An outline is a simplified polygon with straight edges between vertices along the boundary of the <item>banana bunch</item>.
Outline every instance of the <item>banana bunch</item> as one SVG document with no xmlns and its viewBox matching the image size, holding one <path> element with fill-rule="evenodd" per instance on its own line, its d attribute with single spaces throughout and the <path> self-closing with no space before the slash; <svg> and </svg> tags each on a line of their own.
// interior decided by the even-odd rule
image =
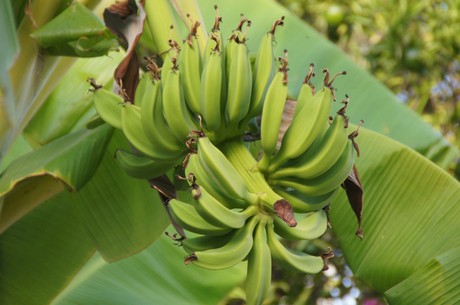
<svg viewBox="0 0 460 305">
<path fill-rule="evenodd" d="M 279 239 L 296 240 L 315 239 L 321 236 L 327 228 L 327 216 L 323 209 L 309 213 L 297 214 L 297 220 L 284 216 L 289 213 L 278 207 L 286 203 L 281 196 L 274 192 L 261 172 L 255 171 L 257 163 L 243 142 L 229 142 L 219 148 L 214 145 L 208 137 L 199 137 L 196 142 L 196 152 L 191 153 L 185 168 L 185 173 L 193 199 L 189 202 L 171 199 L 168 204 L 173 220 L 185 230 L 194 234 L 189 238 L 184 237 L 176 239 L 188 254 L 184 260 L 187 265 L 191 263 L 204 268 L 215 270 L 229 268 L 243 261 L 247 261 L 247 278 L 246 282 L 247 304 L 261 304 L 267 294 L 271 281 L 271 270 L 272 258 L 286 268 L 299 272 L 316 273 L 324 269 L 328 255 L 316 256 L 287 248 Z"/>
<path fill-rule="evenodd" d="M 203 50 L 196 37 L 200 22 L 190 20 L 190 32 L 182 43 L 169 39 L 161 69 L 153 58 L 148 58 L 147 71 L 140 80 L 133 102 L 122 92 L 115 94 L 92 83 L 94 105 L 100 117 L 107 123 L 122 130 L 131 145 L 131 150 L 120 149 L 115 152 L 116 159 L 128 175 L 142 179 L 154 178 L 182 165 L 180 169 L 189 186 L 191 196 L 186 199 L 170 198 L 167 205 L 173 223 L 188 232 L 183 236 L 173 237 L 187 253 L 185 263 L 212 269 L 225 269 L 247 260 L 247 304 L 261 304 L 270 286 L 272 259 L 287 269 L 299 272 L 316 273 L 326 268 L 330 252 L 317 256 L 287 248 L 282 240 L 307 240 L 319 238 L 326 231 L 328 222 L 325 208 L 350 174 L 354 165 L 355 138 L 358 132 L 349 133 L 346 111 L 349 102 L 348 97 L 342 101 L 343 107 L 332 117 L 333 103 L 336 99 L 332 83 L 341 72 L 331 78 L 328 70 L 324 69 L 323 87 L 317 91 L 312 83 L 313 64 L 309 69 L 299 93 L 294 116 L 282 140 L 278 141 L 284 108 L 288 93 L 288 51 L 284 50 L 284 55 L 275 59 L 273 47 L 276 29 L 284 24 L 284 18 L 275 21 L 271 29 L 261 38 L 259 47 L 252 61 L 246 44 L 247 34 L 252 22 L 242 15 L 238 25 L 228 38 L 224 38 L 220 30 L 221 18 L 216 6 L 216 18 Z M 243 141 L 245 134 L 256 129 L 261 138 L 251 143 Z M 257 119 L 261 115 L 260 125 Z"/>
</svg>

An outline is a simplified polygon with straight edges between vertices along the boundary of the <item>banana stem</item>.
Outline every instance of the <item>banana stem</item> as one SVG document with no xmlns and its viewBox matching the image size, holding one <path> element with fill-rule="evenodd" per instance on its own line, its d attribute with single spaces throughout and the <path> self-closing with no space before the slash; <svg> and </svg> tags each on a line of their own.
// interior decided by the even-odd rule
<svg viewBox="0 0 460 305">
<path fill-rule="evenodd" d="M 235 168 L 246 183 L 250 191 L 258 195 L 262 209 L 264 207 L 272 213 L 274 212 L 274 204 L 283 198 L 274 192 L 266 181 L 264 175 L 259 170 L 257 166 L 257 161 L 255 160 L 242 141 L 238 140 L 223 142 L 220 148 L 229 161 Z"/>
</svg>

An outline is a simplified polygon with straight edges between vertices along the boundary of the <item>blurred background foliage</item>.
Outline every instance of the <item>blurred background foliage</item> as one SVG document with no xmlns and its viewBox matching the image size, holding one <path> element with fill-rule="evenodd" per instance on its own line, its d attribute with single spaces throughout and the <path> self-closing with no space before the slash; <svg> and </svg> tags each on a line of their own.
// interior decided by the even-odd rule
<svg viewBox="0 0 460 305">
<path fill-rule="evenodd" d="M 460 148 L 460 34 L 460 1 L 454 0 L 439 1 L 427 0 L 377 0 L 336 1 L 312 0 L 276 0 L 301 18 L 349 54 L 355 62 L 369 71 L 396 94 L 404 104 L 419 114 L 445 136 L 448 141 Z M 336 256 L 331 260 L 330 270 L 317 275 L 309 275 L 290 273 L 280 269 L 275 269 L 271 295 L 268 304 L 287 304 L 352 305 L 356 304 L 375 305 L 385 305 L 383 298 L 356 280 L 348 267 L 330 231 L 322 239 L 308 243 L 299 243 L 295 245 L 298 249 L 313 252 L 328 246 L 333 248 Z M 450 167 L 458 179 L 460 175 L 460 164 L 458 160 Z M 233 295 L 227 304 L 242 304 L 238 300 L 238 288 Z"/>
<path fill-rule="evenodd" d="M 369 71 L 396 94 L 402 102 L 418 113 L 429 123 L 442 132 L 446 139 L 460 148 L 460 34 L 460 1 L 454 0 L 439 1 L 435 0 L 376 0 L 337 1 L 303 0 L 277 0 L 283 5 L 327 37 L 351 56 L 355 62 Z M 460 175 L 459 161 L 451 166 L 458 179 Z"/>
</svg>

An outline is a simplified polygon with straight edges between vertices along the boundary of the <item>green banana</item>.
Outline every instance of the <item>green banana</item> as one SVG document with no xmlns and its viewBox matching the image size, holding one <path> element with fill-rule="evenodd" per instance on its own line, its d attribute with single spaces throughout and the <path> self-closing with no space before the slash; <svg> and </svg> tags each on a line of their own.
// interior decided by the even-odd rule
<svg viewBox="0 0 460 305">
<path fill-rule="evenodd" d="M 144 96 L 143 96 L 140 109 L 141 113 L 141 120 L 142 126 L 147 137 L 158 149 L 167 153 L 171 154 L 171 156 L 178 156 L 183 155 L 186 149 L 185 142 L 181 143 L 175 138 L 173 133 L 168 126 L 163 114 L 162 91 L 160 80 L 155 77 L 153 80 L 146 76 L 147 81 L 144 86 L 145 90 Z"/>
<path fill-rule="evenodd" d="M 275 61 L 273 47 L 275 36 L 276 27 L 284 25 L 284 17 L 279 18 L 281 19 L 275 21 L 271 30 L 263 36 L 259 44 L 254 66 L 250 107 L 247 118 L 248 119 L 260 114 L 262 110 L 265 95 L 270 81 L 273 77 L 275 65 Z"/>
<path fill-rule="evenodd" d="M 152 81 L 151 78 L 150 73 L 144 73 L 140 78 L 139 82 L 136 88 L 134 99 L 134 105 L 141 107 L 143 99 L 147 89 L 146 85 L 150 82 Z M 149 62 L 150 61 L 152 60 L 148 58 Z"/>
<path fill-rule="evenodd" d="M 281 187 L 274 186 L 274 191 L 289 202 L 293 208 L 294 212 L 302 213 L 306 213 L 316 211 L 325 207 L 331 202 L 331 198 L 337 193 L 338 188 L 335 189 L 328 193 L 320 195 L 314 196 L 308 196 L 296 190 L 292 189 L 289 191 Z"/>
<path fill-rule="evenodd" d="M 237 230 L 233 230 L 228 233 L 223 235 L 215 236 L 201 235 L 194 237 L 190 238 L 186 238 L 181 241 L 181 246 L 189 253 L 197 251 L 202 251 L 211 249 L 221 247 L 228 243 L 233 237 L 236 231 Z"/>
<path fill-rule="evenodd" d="M 229 61 L 227 74 L 228 76 L 228 85 L 227 98 L 225 111 L 228 124 L 231 125 L 237 126 L 240 122 L 247 114 L 249 110 L 251 94 L 252 80 L 251 66 L 246 45 L 244 40 L 238 41 L 234 39 L 228 44 L 232 45 L 229 50 L 233 54 L 227 54 Z"/>
<path fill-rule="evenodd" d="M 179 68 L 181 72 L 181 80 L 185 98 L 185 100 L 188 106 L 193 113 L 200 113 L 200 98 L 201 94 L 200 90 L 201 86 L 200 81 L 202 66 L 201 55 L 198 41 L 196 36 L 198 27 L 201 24 L 197 21 L 192 21 L 190 32 L 184 42 L 179 59 Z"/>
<path fill-rule="evenodd" d="M 212 36 L 216 43 L 212 51 L 209 55 L 202 73 L 201 86 L 201 92 L 200 109 L 196 112 L 201 114 L 205 124 L 205 128 L 212 131 L 221 127 L 222 121 L 222 110 L 221 99 L 224 80 L 223 81 L 224 73 L 222 68 L 223 64 L 222 52 L 220 50 L 220 42 L 217 37 Z"/>
<path fill-rule="evenodd" d="M 314 67 L 314 63 L 311 63 L 309 67 L 309 71 L 305 78 L 301 87 L 300 90 L 296 104 L 295 110 L 294 117 L 298 114 L 305 104 L 309 103 L 315 94 L 316 91 L 315 88 L 311 82 L 311 78 L 315 75 L 313 71 Z"/>
<path fill-rule="evenodd" d="M 228 208 L 207 192 L 207 190 L 203 187 L 199 187 L 200 194 L 197 200 L 194 205 L 195 209 L 201 217 L 211 224 L 218 227 L 238 229 L 244 226 L 246 219 L 252 216 L 257 212 L 257 208 L 254 206 L 250 206 L 241 212 L 233 210 Z"/>
<path fill-rule="evenodd" d="M 270 288 L 271 280 L 271 273 L 272 269 L 271 264 L 272 263 L 270 249 L 267 244 L 266 223 L 260 221 L 255 230 L 253 246 L 247 260 L 248 262 L 246 284 L 245 283 L 246 297 L 246 305 L 258 305 L 262 304 Z"/>
<path fill-rule="evenodd" d="M 177 61 L 181 49 L 179 43 L 176 41 L 172 39 L 171 38 L 168 42 L 170 49 L 166 51 L 166 56 L 164 57 L 163 64 L 160 70 L 161 72 L 162 80 L 162 84 L 164 84 L 164 81 L 171 70 L 178 64 Z"/>
<path fill-rule="evenodd" d="M 230 228 L 223 228 L 215 226 L 211 224 L 206 221 L 197 213 L 195 209 L 192 205 L 178 200 L 173 198 L 168 202 L 168 206 L 171 212 L 173 219 L 184 229 L 195 233 L 212 236 L 218 236 L 226 234 L 233 230 Z"/>
<path fill-rule="evenodd" d="M 328 219 L 326 213 L 323 209 L 304 215 L 302 218 L 296 217 L 297 221 L 297 226 L 293 227 L 289 227 L 285 222 L 278 218 L 274 218 L 274 231 L 280 236 L 288 240 L 309 240 L 318 238 L 324 234 L 327 228 Z"/>
<path fill-rule="evenodd" d="M 314 150 L 309 149 L 302 155 L 298 159 L 294 160 L 290 167 L 286 168 L 280 168 L 269 176 L 273 179 L 282 179 L 282 177 L 288 177 L 290 176 L 305 179 L 312 179 L 324 173 L 337 162 L 345 148 L 348 141 L 347 126 L 347 119 L 344 114 L 339 113 L 335 116 L 331 125 L 325 134 L 317 148 Z"/>
<path fill-rule="evenodd" d="M 191 262 L 196 265 L 208 269 L 217 270 L 229 268 L 243 261 L 250 252 L 253 245 L 253 232 L 255 227 L 259 221 L 258 217 L 254 216 L 249 219 L 247 224 L 242 228 L 237 230 L 234 236 L 228 243 L 221 247 L 202 251 L 196 251 L 184 259 L 186 264 Z"/>
<path fill-rule="evenodd" d="M 225 69 L 227 73 L 227 80 L 229 76 L 230 66 L 234 59 L 233 56 L 237 54 L 238 53 L 234 50 L 240 42 L 244 42 L 246 36 L 243 32 L 243 27 L 246 23 L 247 28 L 251 26 L 251 21 L 248 19 L 242 14 L 241 14 L 239 23 L 237 27 L 233 30 L 231 35 L 228 39 L 228 43 L 225 47 L 226 61 Z"/>
<path fill-rule="evenodd" d="M 277 238 L 273 229 L 273 225 L 267 225 L 267 240 L 270 251 L 273 259 L 286 269 L 292 271 L 306 273 L 317 273 L 321 271 L 325 268 L 325 263 L 322 257 L 310 255 L 306 253 L 299 251 L 286 248 Z"/>
<path fill-rule="evenodd" d="M 268 89 L 265 97 L 261 123 L 261 146 L 264 154 L 258 165 L 260 170 L 265 171 L 268 167 L 271 161 L 272 155 L 276 148 L 284 107 L 286 101 L 288 89 L 287 84 L 287 59 L 280 58 L 282 64 L 278 71 L 275 75 Z"/>
<path fill-rule="evenodd" d="M 205 47 L 205 51 L 203 55 L 203 63 L 207 63 L 209 56 L 214 50 L 216 45 L 215 42 L 216 40 L 220 42 L 220 46 L 219 47 L 222 54 L 226 53 L 225 52 L 224 42 L 222 38 L 222 34 L 220 30 L 220 23 L 222 22 L 222 18 L 219 14 L 219 10 L 217 5 L 214 5 L 215 12 L 216 12 L 213 26 L 210 33 L 209 34 L 207 42 Z"/>
<path fill-rule="evenodd" d="M 203 165 L 196 154 L 192 154 L 189 158 L 187 165 L 185 169 L 185 173 L 188 178 L 191 175 L 195 176 L 197 185 L 202 186 L 207 189 L 210 194 L 220 202 L 228 208 L 244 208 L 247 206 L 247 202 L 243 199 L 235 197 L 233 192 L 227 190 L 222 182 L 216 178 L 210 169 L 204 164 Z"/>
<path fill-rule="evenodd" d="M 280 195 L 276 194 L 268 183 L 263 174 L 257 169 L 257 162 L 253 157 L 245 145 L 245 144 L 239 141 L 232 141 L 234 142 L 223 143 L 220 147 L 229 161 L 236 170 L 252 194 L 257 194 L 258 200 L 251 204 L 262 204 L 264 208 L 269 211 L 274 212 L 274 205 L 279 201 L 283 199 Z"/>
<path fill-rule="evenodd" d="M 305 179 L 290 177 L 286 177 L 282 179 L 271 180 L 273 184 L 286 187 L 291 187 L 308 196 L 316 196 L 328 193 L 339 187 L 346 179 L 349 175 L 353 167 L 354 161 L 353 151 L 354 151 L 353 145 L 351 141 L 348 141 L 345 149 L 337 162 L 323 174 L 312 179 Z"/>
<path fill-rule="evenodd" d="M 226 156 L 215 146 L 211 142 L 208 137 L 202 137 L 198 139 L 198 150 L 197 154 L 202 166 L 206 166 L 208 169 L 207 174 L 214 176 L 215 179 L 221 183 L 224 188 L 231 196 L 231 198 L 242 199 L 251 204 L 256 204 L 258 201 L 258 197 L 249 191 L 245 182 L 238 173 L 238 172 L 228 160 Z"/>
<path fill-rule="evenodd" d="M 114 127 L 120 129 L 122 128 L 121 117 L 122 107 L 125 103 L 122 97 L 102 88 L 98 88 L 100 89 L 95 89 L 92 95 L 92 100 L 99 115 L 105 122 Z"/>
<path fill-rule="evenodd" d="M 276 171 L 279 166 L 287 160 L 295 158 L 305 152 L 314 141 L 323 131 L 327 124 L 330 113 L 332 109 L 332 95 L 331 90 L 327 88 L 323 88 L 320 92 L 317 92 L 311 99 L 308 95 L 308 91 L 297 99 L 304 104 L 288 128 L 282 140 L 280 148 L 278 152 L 273 158 L 271 162 L 270 171 Z M 302 101 L 301 97 L 305 97 L 305 99 L 309 99 L 309 101 Z"/>
<path fill-rule="evenodd" d="M 184 95 L 183 86 L 181 86 L 181 71 L 175 67 L 166 75 L 166 79 L 164 84 L 162 97 L 163 105 L 163 113 L 167 123 L 176 138 L 179 142 L 184 143 L 189 135 L 190 131 L 198 129 L 196 123 L 189 110 L 185 102 Z"/>
<path fill-rule="evenodd" d="M 133 153 L 124 150 L 118 149 L 115 155 L 116 159 L 120 166 L 129 176 L 140 179 L 149 179 L 157 177 L 162 175 L 172 168 L 176 165 L 174 162 L 168 162 L 160 161 L 137 155 Z"/>
<path fill-rule="evenodd" d="M 298 101 L 300 108 L 283 137 L 280 149 L 271 162 L 269 172 L 273 172 L 282 164 L 287 160 L 295 158 L 299 156 L 306 151 L 319 135 L 327 128 L 327 124 L 332 107 L 332 103 L 335 99 L 334 89 L 332 83 L 338 75 L 343 75 L 347 73 L 344 71 L 337 73 L 329 82 L 329 73 L 327 69 L 323 69 L 323 73 L 325 73 L 323 89 L 318 92 L 311 99 L 310 90 L 307 88 L 300 93 L 305 93 L 298 96 Z M 312 72 L 312 67 L 304 81 L 304 86 L 310 87 L 309 80 L 309 76 Z"/>
<path fill-rule="evenodd" d="M 141 122 L 141 113 L 140 108 L 130 103 L 126 103 L 121 112 L 122 124 L 123 132 L 131 144 L 139 151 L 143 154 L 153 159 L 163 161 L 172 161 L 178 158 L 180 151 L 173 155 L 169 153 L 162 151 L 159 147 L 152 143 L 146 135 Z"/>
</svg>

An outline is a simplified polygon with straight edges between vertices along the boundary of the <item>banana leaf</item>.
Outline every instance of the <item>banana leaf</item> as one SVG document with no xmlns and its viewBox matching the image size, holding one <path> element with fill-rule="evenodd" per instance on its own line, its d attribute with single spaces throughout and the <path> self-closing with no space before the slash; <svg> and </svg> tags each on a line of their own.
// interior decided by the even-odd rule
<svg viewBox="0 0 460 305">
<path fill-rule="evenodd" d="M 92 243 L 78 214 L 72 208 L 68 191 L 63 191 L 62 193 L 44 202 L 13 225 L 0 235 L 0 267 L 1 271 L 0 282 L 0 304 L 10 305 L 17 304 L 48 304 L 61 291 L 65 288 L 75 275 L 95 252 L 95 248 Z"/>
<path fill-rule="evenodd" d="M 23 155 L 10 163 L 0 177 L 0 200 L 1 204 L 0 225 L 0 233 L 45 200 L 60 192 L 65 185 L 72 190 L 79 190 L 93 175 L 105 151 L 113 129 L 107 126 L 101 126 L 100 128 L 89 130 L 81 130 L 61 138 L 39 149 L 22 154 L 21 149 L 28 150 L 27 146 L 18 144 L 18 149 L 11 152 Z"/>
<path fill-rule="evenodd" d="M 116 150 L 123 147 L 128 148 L 128 143 L 121 131 L 116 131 L 105 153 L 104 158 L 95 174 L 83 189 L 71 195 L 73 205 L 83 221 L 98 251 L 106 261 L 111 262 L 127 257 L 144 249 L 161 236 L 169 221 L 157 191 L 149 187 L 147 181 L 132 178 L 126 175 L 120 167 L 114 157 Z"/>
<path fill-rule="evenodd" d="M 98 17 L 93 14 L 88 8 L 78 2 L 75 2 L 70 5 L 61 13 L 57 16 L 32 33 L 31 36 L 35 39 L 41 47 L 45 48 L 46 52 L 52 55 L 86 57 L 95 57 L 105 55 L 111 50 L 115 49 L 118 45 L 114 35 L 107 29 Z"/>
<path fill-rule="evenodd" d="M 108 264 L 97 255 L 82 269 L 75 279 L 51 304 L 56 305 L 84 304 L 117 305 L 134 304 L 138 305 L 163 304 L 215 305 L 234 287 L 242 281 L 245 275 L 246 264 L 241 264 L 226 270 L 213 271 L 200 268 L 192 265 L 186 266 L 183 262 L 185 252 L 168 237 L 164 236 L 151 246 L 142 252 L 119 262 Z"/>
<path fill-rule="evenodd" d="M 331 220 L 333 229 L 347 262 L 357 278 L 371 287 L 375 291 L 386 295 L 391 304 L 440 304 L 436 296 L 442 293 L 447 305 L 460 302 L 460 277 L 458 259 L 460 240 L 456 234 L 460 229 L 458 218 L 460 214 L 460 183 L 433 163 L 413 150 L 395 141 L 371 131 L 362 129 L 357 140 L 362 154 L 357 163 L 364 189 L 363 227 L 364 237 L 361 241 L 353 235 L 357 226 L 353 221 L 353 212 L 348 206 L 344 193 L 331 205 Z"/>
<path fill-rule="evenodd" d="M 460 286 L 458 276 L 460 272 L 460 246 L 432 259 L 429 263 L 424 266 L 400 283 L 387 291 L 385 293 L 386 298 L 390 304 L 457 304 L 460 299 Z"/>
</svg>

